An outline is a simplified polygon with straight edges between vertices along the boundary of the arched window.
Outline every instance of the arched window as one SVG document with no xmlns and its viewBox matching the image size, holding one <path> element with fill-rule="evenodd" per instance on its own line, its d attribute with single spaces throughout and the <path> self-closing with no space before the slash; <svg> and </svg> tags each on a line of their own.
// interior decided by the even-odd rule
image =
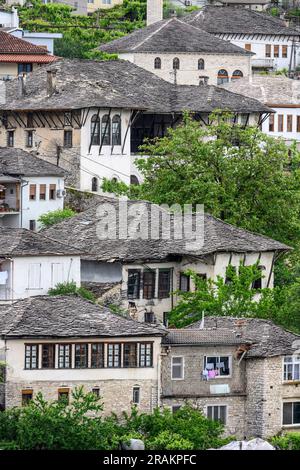
<svg viewBox="0 0 300 470">
<path fill-rule="evenodd" d="M 109 116 L 110 115 L 105 115 L 102 117 L 101 130 L 101 141 L 103 145 L 110 145 L 111 143 L 111 120 Z"/>
<path fill-rule="evenodd" d="M 238 70 L 235 70 L 232 75 L 232 80 L 235 80 L 243 77 L 243 75 L 242 71 Z"/>
<path fill-rule="evenodd" d="M 179 70 L 180 68 L 180 62 L 179 57 L 178 59 L 177 57 L 173 59 L 173 69 L 175 70 Z"/>
<path fill-rule="evenodd" d="M 225 83 L 227 83 L 229 81 L 228 72 L 224 69 L 222 69 L 218 71 L 217 82 L 218 85 Z"/>
<path fill-rule="evenodd" d="M 121 119 L 119 115 L 114 115 L 112 119 L 112 145 L 121 145 Z"/>
<path fill-rule="evenodd" d="M 154 61 L 154 69 L 161 69 L 161 61 L 160 57 L 156 57 Z"/>
<path fill-rule="evenodd" d="M 137 177 L 135 175 L 131 175 L 130 178 L 130 184 L 133 185 L 139 185 L 139 181 Z"/>
<path fill-rule="evenodd" d="M 200 58 L 198 61 L 198 70 L 204 70 L 205 68 L 205 64 L 204 59 Z"/>
<path fill-rule="evenodd" d="M 92 180 L 92 190 L 93 192 L 97 192 L 98 190 L 98 179 L 95 177 L 93 177 Z"/>
<path fill-rule="evenodd" d="M 94 145 L 100 145 L 100 118 L 96 114 L 92 116 L 91 121 L 91 144 Z"/>
</svg>

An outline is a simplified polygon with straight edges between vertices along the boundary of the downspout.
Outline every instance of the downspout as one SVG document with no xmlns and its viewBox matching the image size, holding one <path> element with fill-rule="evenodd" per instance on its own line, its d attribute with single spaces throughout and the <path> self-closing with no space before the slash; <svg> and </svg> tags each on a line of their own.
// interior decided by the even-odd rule
<svg viewBox="0 0 300 470">
<path fill-rule="evenodd" d="M 160 408 L 161 404 L 161 363 L 161 342 L 162 338 L 160 338 L 160 342 L 159 347 L 160 349 L 158 354 L 157 367 L 157 407 Z"/>
</svg>

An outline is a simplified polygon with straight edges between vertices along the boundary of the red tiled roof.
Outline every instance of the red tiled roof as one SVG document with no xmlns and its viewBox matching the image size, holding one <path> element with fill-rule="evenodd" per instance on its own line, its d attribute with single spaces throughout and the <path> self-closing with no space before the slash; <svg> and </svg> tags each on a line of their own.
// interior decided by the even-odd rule
<svg viewBox="0 0 300 470">
<path fill-rule="evenodd" d="M 47 50 L 40 46 L 35 45 L 14 36 L 3 31 L 0 31 L 0 54 L 40 54 L 47 55 Z"/>
<path fill-rule="evenodd" d="M 0 54 L 0 64 L 1 62 L 10 63 L 49 63 L 53 62 L 58 59 L 58 57 L 51 55 L 33 55 L 29 54 L 25 55 L 11 54 Z"/>
</svg>

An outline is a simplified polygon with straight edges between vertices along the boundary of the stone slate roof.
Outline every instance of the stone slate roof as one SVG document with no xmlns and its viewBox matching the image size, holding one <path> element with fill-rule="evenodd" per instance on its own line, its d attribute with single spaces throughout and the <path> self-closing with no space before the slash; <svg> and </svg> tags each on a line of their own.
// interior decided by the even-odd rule
<svg viewBox="0 0 300 470">
<path fill-rule="evenodd" d="M 270 321 L 262 319 L 246 318 L 220 317 L 205 317 L 204 328 L 215 328 L 215 335 L 220 331 L 223 335 L 224 329 L 233 334 L 238 335 L 240 343 L 244 343 L 244 341 L 248 341 L 252 343 L 251 347 L 247 353 L 246 357 L 269 357 L 288 354 L 293 354 L 300 346 L 300 335 L 287 331 Z M 188 331 L 199 328 L 201 321 L 188 326 Z M 294 341 L 298 342 L 296 348 L 292 346 Z"/>
<path fill-rule="evenodd" d="M 235 332 L 228 329 L 218 329 L 216 330 L 207 328 L 202 330 L 190 329 L 168 330 L 168 334 L 163 338 L 163 344 L 178 345 L 176 346 L 183 345 L 205 345 L 209 346 L 220 345 L 237 345 L 242 343 L 245 344 L 249 343 L 249 341 L 244 342 L 237 336 Z"/>
<path fill-rule="evenodd" d="M 106 261 L 162 260 L 172 256 L 190 255 L 200 257 L 217 252 L 250 252 L 281 251 L 290 250 L 286 245 L 271 239 L 230 225 L 208 214 L 204 218 L 204 243 L 190 246 L 186 239 L 180 240 L 173 239 L 167 240 L 163 239 L 160 232 L 160 239 L 117 239 L 101 239 L 101 233 L 102 219 L 99 210 L 103 205 L 97 203 L 87 210 L 72 218 L 66 220 L 43 231 L 48 237 L 63 241 L 71 246 L 75 246 L 86 252 L 85 258 Z M 144 202 L 144 205 L 140 211 L 146 218 L 150 217 L 151 209 L 155 209 L 160 213 L 166 213 L 157 206 L 150 203 Z M 103 198 L 103 203 L 110 203 L 113 210 L 109 212 L 113 218 L 116 210 L 118 222 L 118 210 L 119 200 L 115 199 Z M 142 203 L 143 201 L 128 201 L 128 207 L 134 210 L 134 205 Z M 174 219 L 172 219 L 172 234 L 174 225 Z M 127 224 L 130 224 L 130 217 Z M 160 215 L 156 219 L 157 223 Z M 105 220 L 110 221 L 109 217 Z"/>
<path fill-rule="evenodd" d="M 146 110 L 158 113 L 180 112 L 184 109 L 199 112 L 210 112 L 217 107 L 223 109 L 227 109 L 237 112 L 270 112 L 270 109 L 256 100 L 240 96 L 214 86 L 175 86 L 151 73 L 127 61 L 119 60 L 98 62 L 75 59 L 71 60 L 64 59 L 46 67 L 41 67 L 30 74 L 26 81 L 26 93 L 24 97 L 19 96 L 19 85 L 18 80 L 11 80 L 6 87 L 6 103 L 0 106 L 0 110 L 47 110 L 58 109 L 65 110 L 95 107 L 105 107 Z M 56 92 L 51 96 L 47 96 L 47 70 L 56 70 Z"/>
<path fill-rule="evenodd" d="M 276 105 L 298 105 L 300 108 L 300 81 L 291 79 L 281 75 L 276 76 L 270 75 L 262 76 L 258 75 L 254 75 L 249 78 L 242 78 L 238 80 L 231 81 L 230 83 L 222 85 L 222 88 L 237 93 L 256 99 L 269 106 L 276 107 Z"/>
<path fill-rule="evenodd" d="M 80 251 L 68 244 L 62 243 L 58 240 L 54 240 L 48 237 L 43 234 L 20 228 L 14 228 L 0 227 L 0 258 L 22 256 L 48 256 L 52 255 L 55 256 L 80 255 Z"/>
<path fill-rule="evenodd" d="M 66 175 L 66 171 L 59 167 L 45 161 L 30 153 L 20 149 L 14 148 L 8 148 L 0 147 L 0 174 L 20 176 L 58 176 L 62 177 Z"/>
<path fill-rule="evenodd" d="M 299 32 L 294 29 L 287 27 L 284 21 L 261 12 L 254 11 L 243 7 L 229 6 L 208 6 L 203 7 L 200 11 L 196 11 L 184 17 L 183 21 L 214 34 L 233 34 L 268 35 L 282 35 L 291 37 L 295 36 L 299 36 Z"/>
<path fill-rule="evenodd" d="M 164 329 L 135 321 L 130 318 L 121 316 L 113 313 L 106 307 L 102 307 L 91 302 L 76 295 L 68 295 L 66 296 L 39 296 L 17 301 L 10 305 L 0 306 L 0 336 L 7 338 L 15 338 L 19 337 L 28 338 L 87 338 L 92 337 L 103 338 L 149 336 L 161 336 L 165 333 Z"/>
<path fill-rule="evenodd" d="M 253 55 L 245 50 L 226 41 L 219 39 L 205 31 L 188 24 L 176 18 L 172 18 L 167 20 L 163 20 L 136 31 L 128 35 L 105 44 L 100 45 L 99 50 L 111 53 L 120 53 L 124 52 L 139 53 L 199 53 L 227 54 L 244 55 Z"/>
</svg>

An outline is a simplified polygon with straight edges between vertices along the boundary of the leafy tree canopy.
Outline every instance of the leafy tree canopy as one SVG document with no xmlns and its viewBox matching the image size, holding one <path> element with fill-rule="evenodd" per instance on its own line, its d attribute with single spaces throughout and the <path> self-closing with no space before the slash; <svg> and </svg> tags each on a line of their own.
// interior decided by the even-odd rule
<svg viewBox="0 0 300 470">
<path fill-rule="evenodd" d="M 63 209 L 56 209 L 58 210 L 48 212 L 40 216 L 38 220 L 41 224 L 43 228 L 47 228 L 68 218 L 73 217 L 77 213 L 70 208 L 65 208 Z"/>
</svg>

